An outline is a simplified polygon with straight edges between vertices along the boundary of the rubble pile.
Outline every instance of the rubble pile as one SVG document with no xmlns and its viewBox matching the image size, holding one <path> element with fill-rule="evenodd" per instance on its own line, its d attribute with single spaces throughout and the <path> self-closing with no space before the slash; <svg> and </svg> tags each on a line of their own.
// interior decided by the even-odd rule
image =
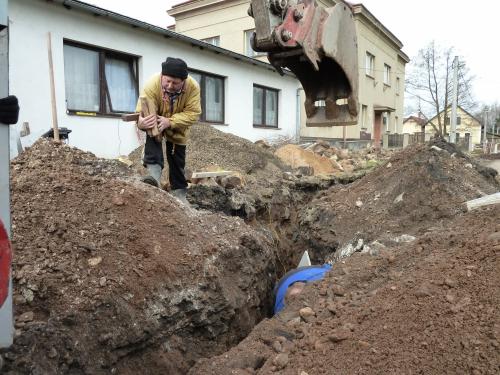
<svg viewBox="0 0 500 375">
<path fill-rule="evenodd" d="M 257 322 L 268 314 L 269 294 L 275 278 L 275 250 L 269 237 L 253 230 L 238 219 L 188 209 L 167 193 L 139 182 L 122 163 L 97 159 L 91 154 L 66 146 L 41 140 L 12 162 L 13 264 L 15 323 L 15 345 L 4 353 L 3 373 L 14 374 L 42 373 L 89 374 L 185 373 L 197 358 L 222 352 L 241 340 Z"/>
<path fill-rule="evenodd" d="M 338 175 L 342 173 L 352 173 L 357 171 L 373 169 L 387 159 L 392 155 L 392 151 L 386 150 L 377 150 L 370 148 L 356 150 L 340 149 L 331 145 L 325 141 L 319 141 L 312 144 L 299 145 L 287 144 L 277 149 L 275 153 L 284 163 L 295 169 L 299 169 L 309 175 L 326 175 L 333 174 Z"/>
</svg>

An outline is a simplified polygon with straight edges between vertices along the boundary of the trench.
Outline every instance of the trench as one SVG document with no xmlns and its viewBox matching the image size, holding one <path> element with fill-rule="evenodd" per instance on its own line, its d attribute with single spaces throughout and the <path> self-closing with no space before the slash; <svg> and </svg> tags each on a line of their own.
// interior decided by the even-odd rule
<svg viewBox="0 0 500 375">
<path fill-rule="evenodd" d="M 255 287 L 260 290 L 259 298 L 261 302 L 260 308 L 247 311 L 243 309 L 235 311 L 231 318 L 232 322 L 228 326 L 228 331 L 216 335 L 206 334 L 218 324 L 217 319 L 212 322 L 213 326 L 209 325 L 195 330 L 185 330 L 180 334 L 186 346 L 185 353 L 190 354 L 185 358 L 187 366 L 178 370 L 179 374 L 187 373 L 199 358 L 209 358 L 224 353 L 243 340 L 260 321 L 273 316 L 274 296 L 274 286 L 285 273 L 296 267 L 304 250 L 309 249 L 312 264 L 322 264 L 325 260 L 336 248 L 335 244 L 326 248 L 321 245 L 316 245 L 303 238 L 300 233 L 300 212 L 321 192 L 338 183 L 346 184 L 352 182 L 355 178 L 347 180 L 331 180 L 318 183 L 311 183 L 300 181 L 292 187 L 288 193 L 282 195 L 283 191 L 278 185 L 270 198 L 266 200 L 256 199 L 252 194 L 246 195 L 236 191 L 228 191 L 217 186 L 195 186 L 189 190 L 188 201 L 200 208 L 224 214 L 230 216 L 237 216 L 244 219 L 248 224 L 270 236 L 273 242 L 272 259 L 268 259 L 266 279 L 255 282 L 261 285 Z M 257 361 L 248 366 L 257 369 L 263 364 Z M 256 279 L 262 278 L 261 275 L 254 275 Z M 196 350 L 196 355 L 192 355 L 192 350 Z M 212 341 L 208 346 L 206 340 Z M 227 264 L 223 267 L 235 266 Z M 249 272 L 242 268 L 241 272 Z M 219 318 L 225 319 L 223 315 Z"/>
</svg>

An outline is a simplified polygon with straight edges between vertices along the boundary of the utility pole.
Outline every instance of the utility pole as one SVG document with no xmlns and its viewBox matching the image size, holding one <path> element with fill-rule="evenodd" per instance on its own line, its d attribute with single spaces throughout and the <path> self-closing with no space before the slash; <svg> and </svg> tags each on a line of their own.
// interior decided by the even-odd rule
<svg viewBox="0 0 500 375">
<path fill-rule="evenodd" d="M 7 257 L 5 245 L 8 245 L 8 239 L 1 237 L 5 237 L 5 232 L 0 229 L 0 258 L 9 259 L 9 264 L 0 264 L 2 270 L 8 269 L 7 274 L 0 275 L 0 280 L 7 281 L 7 284 L 1 283 L 0 293 L 4 300 L 0 302 L 0 348 L 8 347 L 12 344 L 14 331 L 12 305 L 12 284 L 10 258 L 10 251 Z M 8 236 L 10 236 L 10 185 L 9 180 L 10 158 L 10 134 L 8 125 L 0 122 L 0 220 L 5 227 Z M 8 96 L 8 33 L 8 0 L 0 0 L 0 99 Z"/>
<path fill-rule="evenodd" d="M 487 152 L 487 131 L 488 117 L 489 109 L 485 109 L 483 117 L 483 153 L 486 154 Z"/>
<path fill-rule="evenodd" d="M 450 128 L 449 143 L 456 143 L 456 134 L 457 104 L 458 82 L 458 56 L 455 56 L 452 67 L 453 67 L 453 83 L 452 102 L 452 106 L 450 122 Z"/>
</svg>

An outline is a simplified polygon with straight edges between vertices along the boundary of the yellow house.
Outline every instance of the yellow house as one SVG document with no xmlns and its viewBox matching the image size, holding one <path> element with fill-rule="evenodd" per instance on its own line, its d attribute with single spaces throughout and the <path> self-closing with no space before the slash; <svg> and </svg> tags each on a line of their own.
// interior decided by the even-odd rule
<svg viewBox="0 0 500 375">
<path fill-rule="evenodd" d="M 413 116 L 413 115 L 408 117 L 403 120 L 403 127 L 401 133 L 406 133 L 410 134 L 421 133 L 423 128 L 424 128 L 427 123 L 427 119 L 422 116 L 423 115 Z"/>
<path fill-rule="evenodd" d="M 401 133 L 403 125 L 405 66 L 410 60 L 402 50 L 403 45 L 368 9 L 361 4 L 352 5 L 358 37 L 359 93 L 359 120 L 357 125 L 342 127 L 316 128 L 305 126 L 305 110 L 303 105 L 300 115 L 300 139 L 307 139 L 350 140 L 354 143 L 359 143 L 360 138 L 373 140 L 376 145 L 380 144 L 383 132 Z M 251 0 L 189 0 L 172 7 L 167 13 L 175 18 L 175 31 L 185 35 L 267 62 L 267 55 L 254 52 L 250 45 L 250 39 L 255 27 L 254 20 L 247 13 Z M 327 7 L 335 5 L 338 1 L 332 0 L 317 0 L 320 5 Z M 304 94 L 298 90 L 303 104 L 304 98 Z"/>
<path fill-rule="evenodd" d="M 481 144 L 481 125 L 480 121 L 471 114 L 459 106 L 457 108 L 457 122 L 456 132 L 462 139 L 467 134 L 469 134 L 473 145 Z M 441 123 L 446 125 L 447 134 L 450 130 L 450 120 L 451 108 L 448 108 L 446 112 L 446 118 L 444 115 L 445 111 L 443 110 L 439 115 L 432 118 L 429 122 L 425 127 L 425 132 L 429 134 L 435 134 L 436 132 L 435 128 L 429 123 L 432 123 L 438 126 L 438 116 L 441 118 Z"/>
</svg>

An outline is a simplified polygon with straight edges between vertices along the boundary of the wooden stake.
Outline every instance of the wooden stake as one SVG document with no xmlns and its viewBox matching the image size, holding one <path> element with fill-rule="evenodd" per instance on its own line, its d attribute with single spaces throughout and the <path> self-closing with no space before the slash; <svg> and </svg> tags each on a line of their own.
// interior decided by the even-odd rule
<svg viewBox="0 0 500 375">
<path fill-rule="evenodd" d="M 50 79 L 51 94 L 52 114 L 52 124 L 54 136 L 54 140 L 58 143 L 60 142 L 59 130 L 58 126 L 57 113 L 56 99 L 55 92 L 54 73 L 53 68 L 52 49 L 51 40 L 51 34 L 52 33 L 48 32 L 48 38 L 47 42 L 48 46 L 49 73 Z"/>
</svg>

